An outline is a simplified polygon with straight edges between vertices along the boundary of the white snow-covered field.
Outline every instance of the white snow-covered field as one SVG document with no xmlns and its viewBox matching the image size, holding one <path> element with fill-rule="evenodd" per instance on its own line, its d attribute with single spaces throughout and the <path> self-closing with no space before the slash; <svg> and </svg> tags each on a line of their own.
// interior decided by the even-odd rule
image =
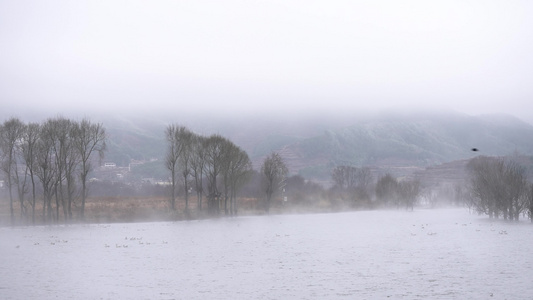
<svg viewBox="0 0 533 300">
<path fill-rule="evenodd" d="M 490 220 L 484 216 L 470 215 L 466 209 L 421 210 L 411 211 L 369 211 L 329 214 L 301 215 L 279 215 L 214 219 L 200 221 L 0 228 L 0 298 L 5 299 L 531 299 L 533 292 L 533 226 L 525 221 L 516 224 Z"/>
</svg>

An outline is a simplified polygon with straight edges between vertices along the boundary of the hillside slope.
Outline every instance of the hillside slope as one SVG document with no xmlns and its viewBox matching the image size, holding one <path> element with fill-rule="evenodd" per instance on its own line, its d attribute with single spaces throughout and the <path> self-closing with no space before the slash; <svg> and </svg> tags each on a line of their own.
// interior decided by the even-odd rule
<svg viewBox="0 0 533 300">
<path fill-rule="evenodd" d="M 468 159 L 478 154 L 489 155 L 506 155 L 516 151 L 528 155 L 533 155 L 533 126 L 511 116 L 503 115 L 471 116 L 459 114 L 413 114 L 411 115 L 386 115 L 378 118 L 356 122 L 351 126 L 335 130 L 329 130 L 318 136 L 284 146 L 280 151 L 287 161 L 293 174 L 297 172 L 309 178 L 328 178 L 331 169 L 336 165 L 347 164 L 358 166 L 368 166 L 385 170 L 402 168 L 406 174 L 416 169 L 456 160 Z M 474 147 L 480 149 L 480 152 L 471 152 Z"/>
<path fill-rule="evenodd" d="M 447 112 L 443 113 L 415 113 L 405 114 L 393 113 L 369 116 L 316 116 L 304 118 L 262 118 L 245 116 L 238 118 L 179 118 L 166 120 L 146 117 L 100 117 L 97 121 L 104 123 L 109 135 L 108 148 L 105 160 L 126 168 L 132 159 L 162 164 L 157 173 L 164 173 L 163 159 L 166 151 L 164 131 L 167 124 L 176 122 L 185 125 L 195 132 L 206 135 L 217 133 L 226 137 L 245 150 L 253 161 L 254 168 L 258 169 L 265 156 L 272 151 L 279 151 L 287 163 L 292 174 L 300 174 L 307 178 L 325 182 L 329 180 L 331 169 L 338 165 L 368 166 L 378 174 L 390 172 L 398 176 L 408 175 L 430 166 L 458 160 L 465 160 L 478 155 L 505 155 L 515 152 L 533 156 L 533 126 L 509 115 L 471 116 L 459 113 Z M 481 152 L 471 152 L 475 146 Z"/>
</svg>

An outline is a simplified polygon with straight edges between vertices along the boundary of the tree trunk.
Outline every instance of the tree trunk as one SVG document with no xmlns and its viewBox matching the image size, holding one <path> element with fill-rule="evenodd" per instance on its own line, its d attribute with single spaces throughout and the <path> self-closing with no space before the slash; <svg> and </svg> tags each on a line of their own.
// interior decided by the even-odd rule
<svg viewBox="0 0 533 300">
<path fill-rule="evenodd" d="M 11 177 L 9 173 L 8 175 L 8 184 L 10 203 L 10 220 L 12 225 L 14 225 L 14 212 L 13 201 L 12 190 L 12 186 Z"/>
<path fill-rule="evenodd" d="M 60 205 L 58 192 L 57 189 L 57 185 L 56 187 L 55 195 L 56 205 L 56 210 L 55 221 L 58 222 L 59 220 L 59 209 Z"/>
<path fill-rule="evenodd" d="M 70 221 L 72 218 L 72 208 L 71 210 L 72 202 L 72 194 L 71 189 L 72 189 L 70 180 L 67 181 L 67 182 L 68 204 L 67 208 L 68 218 Z"/>
<path fill-rule="evenodd" d="M 83 222 L 84 219 L 84 214 L 86 198 L 86 178 L 84 175 L 82 178 L 82 200 L 80 213 L 80 217 Z"/>
<path fill-rule="evenodd" d="M 49 198 L 47 201 L 48 209 L 47 211 L 48 215 L 48 220 L 49 222 L 53 221 L 54 216 L 53 213 L 52 200 L 53 195 L 51 194 L 50 193 Z"/>
<path fill-rule="evenodd" d="M 30 168 L 30 175 L 32 186 L 32 224 L 35 224 L 35 211 L 36 199 L 35 182 L 33 172 Z M 44 207 L 43 208 L 44 210 Z"/>
<path fill-rule="evenodd" d="M 22 220 L 25 214 L 24 203 L 23 205 L 24 200 L 24 196 L 22 195 L 23 196 L 19 196 L 20 206 L 20 214 L 21 220 Z"/>
<path fill-rule="evenodd" d="M 188 216 L 188 186 L 187 177 L 188 176 L 184 175 L 184 180 L 185 196 L 185 212 Z"/>
<path fill-rule="evenodd" d="M 197 191 L 197 205 L 198 211 L 201 211 L 202 209 L 202 193 Z"/>
<path fill-rule="evenodd" d="M 68 210 L 67 206 L 65 202 L 65 199 L 63 190 L 63 186 L 60 181 L 60 198 L 63 211 L 64 215 L 64 221 L 67 222 L 68 218 Z M 58 218 L 59 220 L 59 217 Z"/>
<path fill-rule="evenodd" d="M 268 214 L 269 213 L 271 198 L 271 196 L 273 195 L 269 194 L 268 193 L 265 205 L 265 210 Z"/>
<path fill-rule="evenodd" d="M 225 215 L 228 215 L 229 214 L 228 207 L 227 203 L 228 197 L 227 193 L 225 193 L 224 200 L 224 207 Z"/>
<path fill-rule="evenodd" d="M 171 170 L 171 178 L 172 182 L 171 187 L 171 208 L 174 212 L 175 208 L 175 171 L 173 170 Z"/>
<path fill-rule="evenodd" d="M 45 190 L 43 197 L 43 212 L 42 210 L 43 224 L 46 220 L 47 203 L 47 195 Z"/>
<path fill-rule="evenodd" d="M 233 215 L 237 216 L 237 209 L 236 194 L 234 190 L 232 192 L 232 197 L 231 195 L 232 201 L 232 205 Z"/>
</svg>

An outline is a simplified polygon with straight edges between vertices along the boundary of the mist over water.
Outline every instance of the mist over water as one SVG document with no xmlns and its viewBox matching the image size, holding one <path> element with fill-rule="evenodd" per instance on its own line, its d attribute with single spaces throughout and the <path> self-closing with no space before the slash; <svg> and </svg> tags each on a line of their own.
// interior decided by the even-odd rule
<svg viewBox="0 0 533 300">
<path fill-rule="evenodd" d="M 493 297 L 497 299 L 525 299 L 529 289 L 533 260 L 527 250 L 533 246 L 533 234 L 528 223 L 513 224 L 489 221 L 485 218 L 469 214 L 466 209 L 443 209 L 439 210 L 391 211 L 367 211 L 331 214 L 262 216 L 215 219 L 201 221 L 79 225 L 0 228 L 0 268 L 2 299 L 54 299 L 58 298 L 99 299 L 333 299 L 339 298 L 372 299 L 481 299 Z"/>
</svg>

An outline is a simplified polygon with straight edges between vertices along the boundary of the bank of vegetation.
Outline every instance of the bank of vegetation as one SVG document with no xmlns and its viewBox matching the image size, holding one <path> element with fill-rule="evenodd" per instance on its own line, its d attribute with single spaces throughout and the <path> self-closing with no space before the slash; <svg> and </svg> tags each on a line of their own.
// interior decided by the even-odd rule
<svg viewBox="0 0 533 300">
<path fill-rule="evenodd" d="M 434 196 L 436 191 L 413 179 L 375 174 L 369 168 L 350 165 L 333 166 L 331 170 L 331 186 L 326 188 L 297 174 L 291 176 L 282 156 L 276 152 L 270 153 L 262 162 L 259 170 L 254 170 L 248 154 L 230 140 L 218 134 L 208 136 L 200 135 L 183 126 L 172 124 L 165 128 L 166 156 L 159 163 L 163 164 L 168 175 L 165 184 L 156 185 L 149 183 L 134 185 L 124 182 L 90 180 L 92 170 L 102 164 L 108 138 L 104 125 L 85 119 L 80 121 L 56 116 L 40 123 L 26 123 L 16 118 L 5 120 L 0 126 L 0 168 L 2 179 L 0 187 L 0 222 L 4 224 L 36 224 L 80 222 L 118 222 L 191 219 L 248 214 L 311 212 L 324 212 L 363 209 L 392 208 L 412 210 L 418 204 L 435 205 Z M 508 158 L 477 156 L 468 163 L 469 180 L 454 186 L 448 198 L 455 204 L 468 206 L 472 211 L 494 218 L 517 221 L 522 216 L 533 217 L 533 185 L 528 181 L 526 169 L 518 162 Z"/>
</svg>

